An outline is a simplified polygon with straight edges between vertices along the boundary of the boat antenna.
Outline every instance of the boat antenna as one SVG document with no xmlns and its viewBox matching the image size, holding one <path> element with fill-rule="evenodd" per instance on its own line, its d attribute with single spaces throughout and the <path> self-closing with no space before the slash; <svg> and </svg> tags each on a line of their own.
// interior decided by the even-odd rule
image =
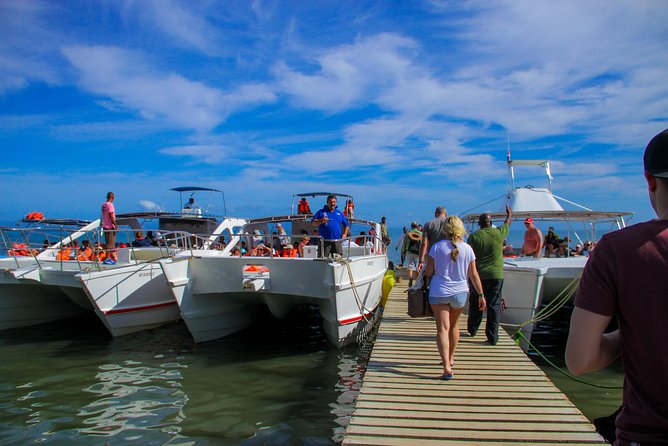
<svg viewBox="0 0 668 446">
<path fill-rule="evenodd" d="M 507 167 L 508 171 L 507 176 L 507 193 L 506 199 L 509 200 L 514 186 L 514 170 L 511 158 L 509 142 L 509 136 L 507 133 Z"/>
<path fill-rule="evenodd" d="M 549 161 L 546 160 L 543 165 L 545 170 L 545 172 L 548 178 L 548 189 L 551 194 L 552 190 L 552 182 L 554 178 L 551 174 L 551 170 L 550 168 Z"/>
</svg>

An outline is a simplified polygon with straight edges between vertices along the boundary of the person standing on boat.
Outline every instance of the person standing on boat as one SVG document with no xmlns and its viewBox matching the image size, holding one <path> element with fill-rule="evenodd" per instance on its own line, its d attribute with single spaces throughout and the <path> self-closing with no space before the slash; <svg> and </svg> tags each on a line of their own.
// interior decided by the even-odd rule
<svg viewBox="0 0 668 446">
<path fill-rule="evenodd" d="M 132 247 L 151 247 L 151 242 L 147 239 L 149 238 L 144 238 L 143 235 L 142 231 L 137 231 L 135 234 L 135 240 L 132 241 L 131 244 Z"/>
<path fill-rule="evenodd" d="M 400 266 L 403 266 L 406 254 L 405 241 L 408 232 L 407 227 L 404 226 L 403 229 L 402 234 L 399 239 L 395 247 L 395 251 L 399 249 L 401 246 L 401 259 Z"/>
<path fill-rule="evenodd" d="M 445 207 L 439 206 L 435 208 L 434 219 L 427 222 L 420 230 L 423 234 L 423 238 L 420 246 L 418 268 L 421 269 L 426 262 L 426 257 L 430 247 L 439 241 L 445 239 L 445 234 L 443 230 L 445 224 L 445 220 L 447 216 L 447 211 Z"/>
<path fill-rule="evenodd" d="M 386 218 L 384 215 L 381 219 L 380 223 L 381 235 L 382 242 L 386 250 L 389 245 L 390 245 L 392 241 L 390 237 L 389 238 L 389 233 L 388 228 L 386 222 Z"/>
<path fill-rule="evenodd" d="M 651 140 L 644 153 L 644 172 L 650 202 L 659 219 L 636 224 L 607 234 L 602 237 L 586 263 L 576 295 L 566 350 L 566 363 L 570 371 L 576 375 L 604 368 L 620 356 L 625 375 L 621 410 L 616 419 L 616 446 L 668 444 L 668 386 L 665 382 L 668 375 L 668 345 L 666 341 L 666 316 L 668 312 L 668 282 L 664 278 L 668 269 L 668 128 Z M 614 315 L 620 329 L 605 333 Z"/>
<path fill-rule="evenodd" d="M 524 237 L 524 242 L 521 250 L 521 254 L 527 256 L 532 256 L 537 258 L 541 257 L 542 246 L 543 242 L 543 237 L 541 232 L 538 228 L 534 226 L 533 218 L 529 217 L 525 219 L 525 225 L 526 229 Z"/>
<path fill-rule="evenodd" d="M 554 256 L 558 251 L 560 240 L 559 236 L 554 232 L 554 227 L 550 226 L 544 240 L 545 250 L 545 256 L 550 257 Z"/>
<path fill-rule="evenodd" d="M 468 280 L 472 282 L 478 296 L 477 302 L 479 311 L 484 311 L 486 304 L 481 281 L 477 271 L 473 249 L 462 240 L 466 234 L 463 223 L 458 216 L 448 216 L 445 221 L 444 227 L 445 239 L 433 244 L 429 252 L 425 272 L 426 276 L 431 278 L 429 289 L 429 302 L 433 310 L 436 323 L 437 333 L 436 340 L 439 353 L 443 362 L 443 373 L 441 379 L 446 380 L 452 379 L 453 375 L 452 367 L 454 363 L 453 358 L 459 339 L 458 320 L 465 306 L 469 291 Z"/>
<path fill-rule="evenodd" d="M 498 333 L 501 308 L 500 310 L 503 282 L 503 249 L 505 237 L 508 235 L 513 211 L 506 205 L 506 217 L 503 225 L 493 228 L 491 215 L 484 213 L 479 216 L 479 230 L 470 235 L 467 242 L 473 249 L 476 259 L 476 265 L 481 281 L 484 295 L 487 305 L 485 333 L 488 343 L 495 346 L 498 341 Z M 481 324 L 483 312 L 479 310 L 478 299 L 478 293 L 471 284 L 467 329 L 471 337 L 475 336 Z"/>
<path fill-rule="evenodd" d="M 302 197 L 298 203 L 298 214 L 302 214 L 306 215 L 312 213 L 310 208 L 309 203 L 305 197 Z"/>
<path fill-rule="evenodd" d="M 312 221 L 313 226 L 317 226 L 318 234 L 322 237 L 323 243 L 323 256 L 328 257 L 332 254 L 343 254 L 342 244 L 341 239 L 348 237 L 349 228 L 349 224 L 347 219 L 337 207 L 337 197 L 333 194 L 328 195 L 326 205 L 314 214 Z"/>
<path fill-rule="evenodd" d="M 183 209 L 187 212 L 190 213 L 197 214 L 201 214 L 201 210 L 200 206 L 196 204 L 194 197 L 190 197 L 188 202 L 185 205 Z"/>
<path fill-rule="evenodd" d="M 346 201 L 346 203 L 343 214 L 348 218 L 351 219 L 355 218 L 354 217 L 354 209 L 355 207 L 352 199 Z"/>
<path fill-rule="evenodd" d="M 115 208 L 113 202 L 115 198 L 113 191 L 106 194 L 107 201 L 103 203 L 101 208 L 102 216 L 102 224 L 105 241 L 106 258 L 103 263 L 108 264 L 114 264 L 117 262 L 116 241 L 116 232 L 118 228 L 115 216 Z"/>
<path fill-rule="evenodd" d="M 417 274 L 419 270 L 419 259 L 420 245 L 422 241 L 422 233 L 418 228 L 417 222 L 413 221 L 411 224 L 411 230 L 406 234 L 404 248 L 406 251 L 406 255 L 405 259 L 407 267 L 409 279 L 408 287 L 411 288 L 413 284 L 413 280 L 417 278 Z"/>
</svg>

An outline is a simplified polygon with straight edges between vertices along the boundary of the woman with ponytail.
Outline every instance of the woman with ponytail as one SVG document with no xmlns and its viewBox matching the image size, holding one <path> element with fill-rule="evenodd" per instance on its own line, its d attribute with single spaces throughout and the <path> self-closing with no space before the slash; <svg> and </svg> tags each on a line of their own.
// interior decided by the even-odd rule
<svg viewBox="0 0 668 446">
<path fill-rule="evenodd" d="M 468 279 L 470 279 L 479 296 L 479 307 L 482 312 L 486 306 L 482 285 L 475 264 L 475 256 L 472 248 L 462 240 L 466 234 L 462 220 L 456 216 L 448 216 L 444 225 L 445 239 L 434 244 L 429 250 L 425 274 L 430 279 L 429 301 L 434 313 L 437 331 L 436 342 L 442 360 L 443 368 L 442 380 L 448 380 L 453 378 L 453 358 L 459 339 L 459 333 L 458 320 L 466 304 L 468 297 Z"/>
</svg>

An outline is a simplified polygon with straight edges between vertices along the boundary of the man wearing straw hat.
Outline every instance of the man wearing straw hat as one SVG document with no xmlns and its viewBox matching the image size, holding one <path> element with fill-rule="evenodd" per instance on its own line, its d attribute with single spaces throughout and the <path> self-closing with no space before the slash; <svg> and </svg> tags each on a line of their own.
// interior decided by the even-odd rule
<svg viewBox="0 0 668 446">
<path fill-rule="evenodd" d="M 413 284 L 413 280 L 418 270 L 418 264 L 420 248 L 420 244 L 422 240 L 422 234 L 418 229 L 418 224 L 414 220 L 411 224 L 411 230 L 406 235 L 405 239 L 406 257 L 405 259 L 408 271 L 409 279 L 409 289 Z"/>
</svg>

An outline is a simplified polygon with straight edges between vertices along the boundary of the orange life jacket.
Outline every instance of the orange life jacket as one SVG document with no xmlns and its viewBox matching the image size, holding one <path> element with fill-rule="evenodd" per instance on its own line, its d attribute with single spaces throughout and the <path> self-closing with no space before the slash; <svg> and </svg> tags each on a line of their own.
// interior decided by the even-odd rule
<svg viewBox="0 0 668 446">
<path fill-rule="evenodd" d="M 93 259 L 93 253 L 92 249 L 89 247 L 82 250 L 79 250 L 77 255 L 77 259 L 81 261 L 89 261 Z"/>
<path fill-rule="evenodd" d="M 308 201 L 306 200 L 300 200 L 299 202 L 298 209 L 298 213 L 302 214 L 306 214 L 311 213 L 310 207 Z"/>
<path fill-rule="evenodd" d="M 25 220 L 43 220 L 44 218 L 44 216 L 42 212 L 30 212 L 25 216 Z"/>
<path fill-rule="evenodd" d="M 354 213 L 354 206 L 353 202 L 348 202 L 344 209 L 344 216 L 353 218 L 352 217 Z"/>
<path fill-rule="evenodd" d="M 58 260 L 64 261 L 69 260 L 71 260 L 70 257 L 71 248 L 67 247 L 65 248 L 61 248 L 58 252 L 56 258 Z"/>
<path fill-rule="evenodd" d="M 298 249 L 293 248 L 291 249 L 283 249 L 281 256 L 284 257 L 297 257 Z"/>
<path fill-rule="evenodd" d="M 15 243 L 12 245 L 12 249 L 8 251 L 9 256 L 30 256 L 31 252 L 28 248 L 28 246 L 23 243 Z"/>
</svg>

